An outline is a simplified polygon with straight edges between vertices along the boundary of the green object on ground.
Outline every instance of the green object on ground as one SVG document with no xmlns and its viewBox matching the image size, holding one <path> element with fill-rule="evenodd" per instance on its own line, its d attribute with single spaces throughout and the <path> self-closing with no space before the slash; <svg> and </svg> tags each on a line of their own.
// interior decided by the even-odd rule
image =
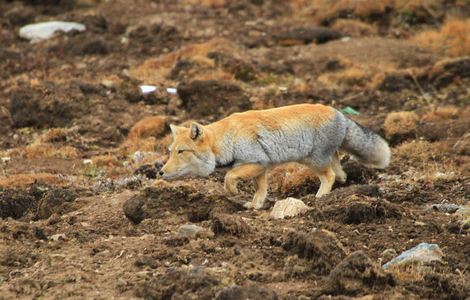
<svg viewBox="0 0 470 300">
<path fill-rule="evenodd" d="M 346 107 L 342 109 L 341 108 L 341 112 L 352 115 L 359 115 L 360 113 L 356 110 L 351 107 L 347 106 L 349 107 Z"/>
</svg>

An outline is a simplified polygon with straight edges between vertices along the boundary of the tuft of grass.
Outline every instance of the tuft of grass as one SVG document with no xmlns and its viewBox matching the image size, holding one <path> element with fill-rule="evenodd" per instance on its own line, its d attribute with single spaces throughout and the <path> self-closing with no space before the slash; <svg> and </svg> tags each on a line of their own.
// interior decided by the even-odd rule
<svg viewBox="0 0 470 300">
<path fill-rule="evenodd" d="M 417 114 L 414 112 L 404 111 L 399 112 L 393 112 L 387 115 L 384 125 L 387 138 L 391 138 L 395 136 L 413 134 L 417 132 L 418 118 Z"/>
<path fill-rule="evenodd" d="M 81 157 L 80 151 L 76 148 L 69 146 L 63 146 L 57 147 L 51 144 L 36 142 L 32 144 L 25 147 L 10 150 L 8 154 L 14 157 L 16 156 L 25 157 L 29 159 L 40 158 L 47 158 L 51 157 L 62 158 L 77 158 Z"/>
<path fill-rule="evenodd" d="M 63 178 L 57 175 L 48 173 L 33 173 L 29 174 L 17 174 L 6 176 L 0 177 L 0 187 L 4 188 L 19 187 L 25 187 L 35 183 L 38 183 L 50 185 L 63 185 L 67 182 Z"/>
<path fill-rule="evenodd" d="M 411 38 L 412 42 L 418 45 L 429 49 L 435 52 L 444 54 L 450 57 L 454 57 L 470 55 L 470 20 L 447 20 L 439 30 L 427 30 L 419 33 L 415 36 Z"/>
<path fill-rule="evenodd" d="M 355 37 L 359 37 L 377 35 L 378 31 L 377 27 L 358 20 L 337 19 L 331 28 L 339 31 L 348 36 Z"/>
<path fill-rule="evenodd" d="M 95 156 L 91 158 L 93 165 L 94 165 L 98 167 L 118 167 L 122 166 L 122 164 L 115 156 L 109 155 L 98 155 L 100 156 Z"/>
<path fill-rule="evenodd" d="M 164 116 L 153 116 L 151 117 L 146 117 L 136 123 L 130 130 L 128 137 L 130 139 L 139 139 L 151 137 L 158 137 L 163 135 L 167 129 L 168 125 L 167 122 L 167 118 Z"/>
<path fill-rule="evenodd" d="M 422 116 L 421 120 L 425 122 L 429 122 L 431 121 L 451 119 L 457 118 L 460 113 L 460 109 L 458 107 L 454 106 L 444 106 L 436 108 L 436 109 L 426 113 Z"/>
</svg>

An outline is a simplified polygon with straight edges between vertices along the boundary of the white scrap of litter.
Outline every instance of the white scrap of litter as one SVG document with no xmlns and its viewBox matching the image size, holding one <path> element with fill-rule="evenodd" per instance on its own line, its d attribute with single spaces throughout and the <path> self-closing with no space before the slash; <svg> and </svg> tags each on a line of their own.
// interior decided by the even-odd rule
<svg viewBox="0 0 470 300">
<path fill-rule="evenodd" d="M 167 93 L 170 94 L 177 94 L 177 89 L 175 88 L 166 88 Z"/>
<path fill-rule="evenodd" d="M 76 30 L 82 32 L 86 30 L 85 25 L 79 23 L 73 22 L 53 21 L 48 22 L 44 22 L 33 24 L 31 24 L 21 27 L 19 31 L 19 37 L 30 40 L 33 43 L 53 37 L 57 31 L 70 32 L 68 31 Z"/>
<path fill-rule="evenodd" d="M 93 164 L 93 161 L 90 159 L 84 159 L 83 162 L 83 164 L 88 165 Z"/>
<path fill-rule="evenodd" d="M 157 87 L 156 86 L 148 85 L 142 85 L 140 86 L 139 86 L 141 93 L 145 95 L 146 94 L 152 93 L 156 91 L 157 89 Z"/>
</svg>

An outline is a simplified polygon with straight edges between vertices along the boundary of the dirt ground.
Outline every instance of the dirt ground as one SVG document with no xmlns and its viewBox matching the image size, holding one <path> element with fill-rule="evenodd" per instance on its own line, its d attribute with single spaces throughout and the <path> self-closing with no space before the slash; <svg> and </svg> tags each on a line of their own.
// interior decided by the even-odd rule
<svg viewBox="0 0 470 300">
<path fill-rule="evenodd" d="M 464 0 L 407 1 L 279 0 L 185 0 L 179 1 L 151 0 L 62 0 L 32 1 L 0 1 L 0 299 L 142 299 L 470 299 L 470 62 L 470 4 Z M 336 183 L 333 192 L 317 200 L 314 196 L 320 183 L 304 166 L 293 164 L 276 167 L 269 172 L 269 207 L 258 211 L 244 209 L 242 204 L 253 196 L 252 182 L 242 182 L 240 195 L 230 197 L 223 192 L 223 172 L 217 172 L 206 179 L 191 179 L 166 182 L 155 177 L 166 159 L 170 123 L 181 124 L 193 119 L 205 125 L 237 111 L 268 108 L 304 102 L 328 104 L 351 113 L 347 115 L 388 139 L 393 153 L 391 165 L 386 170 L 370 170 L 344 157 L 343 164 L 349 178 L 345 184 Z M 438 244 L 444 254 L 443 262 L 421 267 L 414 266 L 383 271 L 381 264 L 422 242 Z M 20 26 L 48 20 L 76 21 L 86 25 L 86 32 L 57 33 L 53 38 L 32 44 L 18 36 Z M 305 214 L 277 221 L 268 217 L 275 200 L 296 197 L 312 208 Z M 203 227 L 195 236 L 185 236 L 179 228 L 187 223 Z M 141 84 L 153 84 L 160 89 L 153 95 L 140 95 Z M 454 204 L 461 208 L 446 211 L 438 204 Z M 177 95 L 165 92 L 165 88 L 177 88 Z"/>
</svg>

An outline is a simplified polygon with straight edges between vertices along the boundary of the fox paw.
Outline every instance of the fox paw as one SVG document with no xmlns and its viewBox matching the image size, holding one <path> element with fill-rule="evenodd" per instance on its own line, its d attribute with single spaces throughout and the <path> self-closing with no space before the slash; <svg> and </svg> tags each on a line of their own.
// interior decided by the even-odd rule
<svg viewBox="0 0 470 300">
<path fill-rule="evenodd" d="M 338 174 L 335 176 L 335 180 L 341 183 L 345 183 L 347 179 L 347 174 L 343 172 L 342 174 Z"/>
</svg>

